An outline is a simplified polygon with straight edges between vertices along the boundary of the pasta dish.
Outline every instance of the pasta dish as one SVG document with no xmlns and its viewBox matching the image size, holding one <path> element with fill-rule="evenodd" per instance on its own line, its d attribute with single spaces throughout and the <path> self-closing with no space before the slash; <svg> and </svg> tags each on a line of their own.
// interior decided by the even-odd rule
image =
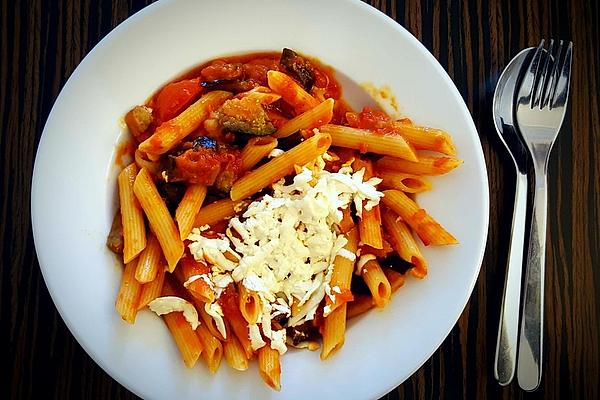
<svg viewBox="0 0 600 400">
<path fill-rule="evenodd" d="M 223 358 L 234 370 L 247 370 L 250 360 L 257 358 L 261 378 L 273 389 L 280 390 L 280 357 L 292 347 L 318 351 L 325 360 L 343 347 L 347 320 L 375 308 L 384 308 L 409 275 L 419 279 L 427 276 L 428 265 L 418 245 L 451 245 L 459 242 L 415 201 L 415 195 L 433 187 L 427 177 L 449 173 L 461 164 L 450 135 L 443 130 L 416 125 L 408 118 L 394 118 L 377 109 L 354 110 L 342 99 L 342 89 L 331 68 L 289 49 L 276 53 L 258 53 L 212 60 L 159 89 L 148 101 L 131 109 L 124 118 L 131 136 L 131 160 L 120 172 L 117 179 L 120 204 L 106 245 L 123 260 L 124 270 L 115 308 L 125 322 L 134 323 L 138 312 L 146 307 L 163 318 L 188 368 L 203 360 L 210 372 L 217 372 Z"/>
</svg>

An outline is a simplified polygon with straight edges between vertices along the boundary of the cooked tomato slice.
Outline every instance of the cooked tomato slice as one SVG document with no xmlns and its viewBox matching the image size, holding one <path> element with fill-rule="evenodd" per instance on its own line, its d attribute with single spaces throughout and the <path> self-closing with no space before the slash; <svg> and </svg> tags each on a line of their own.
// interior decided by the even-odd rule
<svg viewBox="0 0 600 400">
<path fill-rule="evenodd" d="M 171 119 L 175 117 L 180 113 L 193 101 L 198 97 L 202 89 L 199 78 L 193 78 L 195 79 L 184 80 L 166 85 L 159 93 L 156 98 L 155 105 L 155 115 L 163 122 Z"/>
</svg>

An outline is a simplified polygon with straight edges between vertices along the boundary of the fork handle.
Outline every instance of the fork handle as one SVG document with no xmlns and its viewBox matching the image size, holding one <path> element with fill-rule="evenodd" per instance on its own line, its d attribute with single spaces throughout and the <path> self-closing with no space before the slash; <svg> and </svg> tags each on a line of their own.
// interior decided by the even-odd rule
<svg viewBox="0 0 600 400">
<path fill-rule="evenodd" d="M 545 267 L 546 231 L 547 209 L 547 196 L 545 167 L 542 172 L 536 167 L 536 179 L 527 262 L 524 295 L 524 302 L 521 319 L 521 329 L 519 343 L 519 352 L 517 373 L 519 385 L 523 390 L 530 391 L 536 390 L 540 383 L 542 372 L 543 340 L 544 281 Z"/>
<path fill-rule="evenodd" d="M 515 190 L 515 197 L 508 258 L 506 268 L 506 275 L 499 322 L 494 367 L 494 375 L 499 384 L 503 386 L 508 385 L 514 377 L 517 359 L 517 353 L 519 313 L 521 290 L 521 283 L 523 264 L 524 239 L 526 220 L 527 190 L 527 175 L 522 173 L 517 168 L 517 176 Z"/>
</svg>

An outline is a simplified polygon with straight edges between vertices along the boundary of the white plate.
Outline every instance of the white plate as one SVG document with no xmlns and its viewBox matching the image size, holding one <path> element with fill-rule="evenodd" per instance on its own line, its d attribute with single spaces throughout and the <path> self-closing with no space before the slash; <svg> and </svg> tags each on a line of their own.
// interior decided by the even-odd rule
<svg viewBox="0 0 600 400">
<path fill-rule="evenodd" d="M 442 343 L 461 313 L 476 281 L 486 242 L 488 219 L 488 194 L 485 164 L 476 128 L 459 93 L 441 66 L 415 38 L 387 16 L 358 1 L 175 1 L 164 0 L 150 6 L 121 24 L 96 46 L 73 73 L 57 99 L 45 127 L 36 158 L 32 191 L 32 209 L 35 243 L 44 278 L 58 310 L 75 337 L 92 358 L 114 378 L 141 397 L 158 399 L 237 398 L 332 398 L 361 399 L 379 397 L 394 388 L 416 371 Z M 141 103 L 161 85 L 191 67 L 221 55 L 264 50 L 277 50 L 287 46 L 315 56 L 355 81 L 391 86 L 404 113 L 420 123 L 450 130 L 465 164 L 452 174 L 434 180 L 434 190 L 418 197 L 421 203 L 462 242 L 456 247 L 424 249 L 431 266 L 426 280 L 409 279 L 383 312 L 373 312 L 350 323 L 344 348 L 330 360 L 321 363 L 318 352 L 291 351 L 282 358 L 282 390 L 277 394 L 263 384 L 254 365 L 244 373 L 234 371 L 224 364 L 213 377 L 202 364 L 187 370 L 162 320 L 147 311 L 140 313 L 134 327 L 123 323 L 113 308 L 122 270 L 104 244 L 115 210 L 115 170 L 113 164 L 114 147 L 122 128 L 120 119 L 132 106 Z"/>
</svg>

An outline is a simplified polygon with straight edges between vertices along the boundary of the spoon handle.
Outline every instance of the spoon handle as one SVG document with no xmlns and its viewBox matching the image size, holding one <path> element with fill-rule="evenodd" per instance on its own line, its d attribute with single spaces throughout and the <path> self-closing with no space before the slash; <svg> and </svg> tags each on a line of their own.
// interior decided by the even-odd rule
<svg viewBox="0 0 600 400">
<path fill-rule="evenodd" d="M 539 171 L 536 166 L 536 180 L 527 263 L 524 293 L 524 301 L 521 319 L 521 330 L 519 344 L 518 369 L 518 381 L 521 388 L 527 391 L 536 390 L 541 380 L 543 348 L 543 318 L 544 296 L 545 255 L 546 241 L 547 196 L 546 183 L 546 176 L 545 171 Z"/>
<path fill-rule="evenodd" d="M 522 173 L 517 170 L 517 174 L 512 225 L 504 290 L 500 315 L 494 365 L 494 376 L 500 385 L 507 385 L 513 380 L 516 364 L 520 299 L 525 227 L 526 217 L 527 189 L 527 175 Z"/>
</svg>

